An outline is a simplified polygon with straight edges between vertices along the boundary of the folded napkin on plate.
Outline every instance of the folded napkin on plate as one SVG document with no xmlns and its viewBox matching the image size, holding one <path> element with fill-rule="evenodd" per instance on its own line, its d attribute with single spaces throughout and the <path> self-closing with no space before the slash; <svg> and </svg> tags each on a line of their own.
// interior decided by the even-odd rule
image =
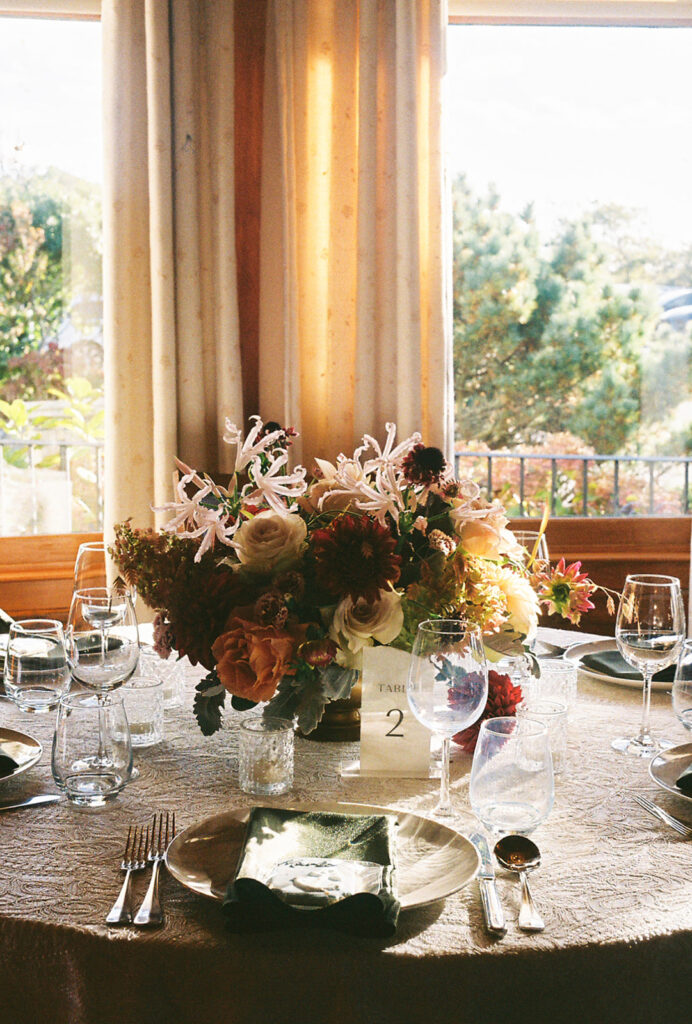
<svg viewBox="0 0 692 1024">
<path fill-rule="evenodd" d="M 626 662 L 618 650 L 611 650 L 592 654 L 584 655 L 581 659 L 582 666 L 587 669 L 616 678 L 640 680 L 642 675 Z M 654 674 L 653 681 L 673 681 L 675 673 L 675 664 Z"/>
<path fill-rule="evenodd" d="M 258 807 L 252 808 L 235 877 L 228 889 L 223 905 L 231 931 L 258 931 L 296 925 L 329 927 L 359 935 L 389 937 L 395 932 L 400 906 L 394 893 L 396 818 L 391 815 L 363 815 L 316 811 L 304 812 L 277 808 Z"/>
<path fill-rule="evenodd" d="M 676 785 L 682 792 L 691 797 L 692 797 L 692 764 L 690 764 L 676 780 Z"/>
<path fill-rule="evenodd" d="M 0 778 L 8 777 L 16 772 L 19 765 L 14 759 L 7 755 L 0 754 Z"/>
</svg>

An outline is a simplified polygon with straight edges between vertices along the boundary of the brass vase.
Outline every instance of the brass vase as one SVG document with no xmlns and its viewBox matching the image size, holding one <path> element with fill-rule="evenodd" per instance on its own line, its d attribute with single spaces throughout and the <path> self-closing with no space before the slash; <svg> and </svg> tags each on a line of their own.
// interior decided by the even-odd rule
<svg viewBox="0 0 692 1024">
<path fill-rule="evenodd" d="M 308 734 L 302 734 L 309 740 L 332 742 L 351 742 L 360 740 L 360 724 L 361 684 L 360 679 L 354 685 L 348 698 L 332 701 L 327 704 L 322 719 L 317 727 Z"/>
</svg>

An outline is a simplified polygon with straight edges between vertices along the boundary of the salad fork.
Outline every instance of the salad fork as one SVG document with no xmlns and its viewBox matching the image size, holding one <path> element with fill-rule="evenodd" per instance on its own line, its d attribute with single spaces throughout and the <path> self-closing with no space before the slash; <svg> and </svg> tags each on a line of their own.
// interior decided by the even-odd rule
<svg viewBox="0 0 692 1024">
<path fill-rule="evenodd" d="M 162 924 L 164 917 L 159 898 L 158 889 L 159 869 L 166 850 L 175 835 L 175 813 L 163 812 L 154 815 L 151 828 L 151 834 L 147 856 L 148 860 L 152 865 L 152 874 L 146 895 L 134 919 L 134 924 L 142 926 L 152 926 Z"/>
<path fill-rule="evenodd" d="M 645 797 L 634 793 L 634 800 L 652 815 L 657 817 L 672 828 L 681 835 L 687 838 L 692 837 L 692 828 L 670 814 L 662 808 Z"/>
<path fill-rule="evenodd" d="M 119 894 L 111 909 L 106 917 L 106 922 L 111 925 L 131 923 L 132 919 L 131 896 L 131 876 L 133 872 L 144 869 L 147 863 L 146 856 L 149 840 L 149 829 L 143 830 L 136 826 L 130 825 L 121 864 L 121 870 L 125 871 L 125 877 Z"/>
</svg>

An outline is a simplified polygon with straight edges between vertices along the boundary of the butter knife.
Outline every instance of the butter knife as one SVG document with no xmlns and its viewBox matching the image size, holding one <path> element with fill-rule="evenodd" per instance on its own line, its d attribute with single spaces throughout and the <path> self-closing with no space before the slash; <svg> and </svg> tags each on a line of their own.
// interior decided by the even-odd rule
<svg viewBox="0 0 692 1024">
<path fill-rule="evenodd" d="M 61 794 L 43 794 L 34 796 L 24 800 L 13 803 L 5 804 L 0 804 L 0 812 L 8 810 L 12 810 L 29 807 L 54 803 L 59 801 L 63 798 Z"/>
<path fill-rule="evenodd" d="M 506 932 L 506 928 L 503 910 L 495 884 L 495 876 L 492 858 L 487 841 L 481 833 L 474 833 L 469 838 L 479 852 L 481 859 L 481 866 L 479 874 L 479 881 L 481 900 L 487 929 L 492 935 L 503 936 Z"/>
</svg>

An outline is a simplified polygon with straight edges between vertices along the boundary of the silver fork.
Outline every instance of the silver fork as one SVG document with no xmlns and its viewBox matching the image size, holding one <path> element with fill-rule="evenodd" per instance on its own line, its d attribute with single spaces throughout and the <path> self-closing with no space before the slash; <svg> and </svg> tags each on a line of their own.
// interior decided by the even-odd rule
<svg viewBox="0 0 692 1024">
<path fill-rule="evenodd" d="M 121 864 L 121 870 L 125 871 L 125 877 L 119 894 L 111 909 L 106 917 L 106 922 L 111 925 L 132 923 L 131 895 L 131 876 L 133 872 L 144 869 L 147 863 L 146 856 L 149 839 L 149 829 L 143 830 L 136 826 L 130 825 Z"/>
<path fill-rule="evenodd" d="M 152 874 L 146 895 L 134 919 L 134 924 L 142 926 L 162 925 L 164 918 L 159 899 L 158 890 L 159 869 L 167 847 L 175 835 L 175 813 L 166 812 L 154 815 L 151 828 L 151 837 L 148 847 L 148 860 L 152 865 Z"/>
<path fill-rule="evenodd" d="M 687 838 L 692 837 L 692 828 L 670 814 L 662 808 L 645 797 L 634 793 L 634 800 L 652 815 L 657 817 L 672 828 L 681 835 Z"/>
</svg>

